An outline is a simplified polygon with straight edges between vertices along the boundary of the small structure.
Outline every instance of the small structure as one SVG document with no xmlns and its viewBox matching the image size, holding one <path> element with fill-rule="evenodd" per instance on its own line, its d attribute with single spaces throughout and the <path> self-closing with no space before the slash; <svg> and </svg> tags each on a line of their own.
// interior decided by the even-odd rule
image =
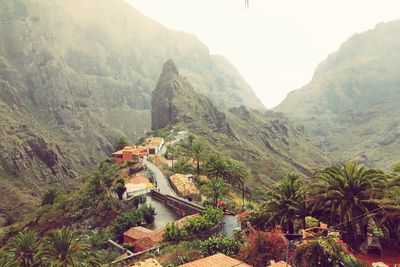
<svg viewBox="0 0 400 267">
<path fill-rule="evenodd" d="M 153 231 L 149 229 L 139 226 L 137 227 L 133 227 L 131 228 L 125 232 L 124 231 L 123 237 L 124 243 L 128 243 L 133 244 L 139 240 L 142 239 L 152 233 L 153 233 Z"/>
<path fill-rule="evenodd" d="M 158 154 L 164 144 L 164 139 L 160 137 L 150 137 L 145 140 L 145 146 L 147 150 L 149 155 L 154 155 Z"/>
<path fill-rule="evenodd" d="M 147 259 L 143 261 L 141 261 L 129 266 L 130 267 L 162 267 L 162 266 L 156 259 L 150 258 L 152 259 Z"/>
<path fill-rule="evenodd" d="M 148 185 L 144 183 L 138 184 L 126 183 L 125 186 L 128 199 L 130 197 L 145 197 L 149 190 L 147 186 Z"/>
<path fill-rule="evenodd" d="M 179 196 L 184 198 L 193 199 L 199 199 L 200 197 L 200 193 L 196 186 L 195 185 L 186 175 L 180 174 L 175 174 L 169 177 L 169 179 L 172 187 Z"/>
<path fill-rule="evenodd" d="M 129 178 L 129 183 L 134 184 L 146 184 L 147 188 L 149 189 L 153 188 L 153 185 L 148 178 L 142 175 L 136 175 Z"/>
<path fill-rule="evenodd" d="M 253 267 L 243 262 L 225 255 L 220 253 L 217 253 L 217 254 L 191 262 L 181 265 L 178 266 L 181 267 Z"/>
<path fill-rule="evenodd" d="M 135 158 L 140 159 L 144 158 L 148 153 L 148 152 L 147 148 L 143 147 L 142 147 L 125 146 L 124 148 L 113 153 L 112 152 L 112 156 L 113 158 L 115 163 L 122 163 L 126 161 L 131 161 L 135 159 Z"/>
<path fill-rule="evenodd" d="M 290 267 L 292 266 L 287 263 L 283 261 L 277 262 L 276 262 L 272 260 L 268 266 L 266 267 Z"/>
</svg>

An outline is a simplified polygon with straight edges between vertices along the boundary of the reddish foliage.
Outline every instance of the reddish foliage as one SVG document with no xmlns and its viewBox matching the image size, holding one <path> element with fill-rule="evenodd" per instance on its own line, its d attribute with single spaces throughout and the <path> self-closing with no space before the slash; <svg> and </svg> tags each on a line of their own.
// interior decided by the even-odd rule
<svg viewBox="0 0 400 267">
<path fill-rule="evenodd" d="M 271 260 L 279 261 L 285 258 L 287 248 L 288 244 L 287 240 L 283 236 L 281 231 L 277 229 L 273 229 L 272 231 L 266 232 L 258 230 L 250 233 L 247 239 L 245 244 L 241 250 L 239 254 L 239 258 L 247 263 L 256 267 L 260 266 L 265 267 L 269 262 Z"/>
</svg>

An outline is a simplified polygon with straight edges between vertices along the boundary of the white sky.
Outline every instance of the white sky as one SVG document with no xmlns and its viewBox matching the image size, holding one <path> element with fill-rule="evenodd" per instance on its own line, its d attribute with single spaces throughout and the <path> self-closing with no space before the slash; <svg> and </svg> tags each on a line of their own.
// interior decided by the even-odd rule
<svg viewBox="0 0 400 267">
<path fill-rule="evenodd" d="M 244 4 L 245 0 L 128 0 L 132 5 L 143 13 L 170 28 L 190 32 L 194 34 L 209 47 L 212 54 L 221 54 L 228 58 L 239 70 L 243 77 L 253 88 L 266 107 L 271 108 L 277 105 L 284 99 L 288 92 L 301 87 L 310 81 L 317 64 L 326 58 L 328 54 L 337 50 L 342 42 L 355 33 L 372 29 L 379 22 L 400 19 L 400 0 L 394 0 L 254 0 L 249 0 L 250 6 L 247 10 Z"/>
</svg>

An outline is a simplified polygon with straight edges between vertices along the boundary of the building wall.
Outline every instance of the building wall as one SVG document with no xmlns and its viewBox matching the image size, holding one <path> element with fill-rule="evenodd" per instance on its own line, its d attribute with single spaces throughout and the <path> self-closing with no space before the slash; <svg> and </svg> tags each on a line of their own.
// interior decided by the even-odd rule
<svg viewBox="0 0 400 267">
<path fill-rule="evenodd" d="M 124 235 L 123 236 L 124 243 L 131 244 L 135 244 L 135 243 L 137 240 L 131 237 Z"/>
</svg>

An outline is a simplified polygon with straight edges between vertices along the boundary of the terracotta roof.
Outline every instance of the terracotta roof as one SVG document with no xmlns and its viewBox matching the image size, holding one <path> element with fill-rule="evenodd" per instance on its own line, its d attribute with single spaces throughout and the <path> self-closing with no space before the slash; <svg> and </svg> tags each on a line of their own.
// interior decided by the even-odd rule
<svg viewBox="0 0 400 267">
<path fill-rule="evenodd" d="M 252 267 L 252 266 L 240 261 L 220 253 L 204 258 L 188 263 L 178 266 L 181 267 Z"/>
<path fill-rule="evenodd" d="M 130 267 L 162 267 L 162 265 L 155 259 L 146 259 L 146 260 L 138 262 L 133 265 L 130 265 Z"/>
<path fill-rule="evenodd" d="M 291 267 L 290 265 L 283 261 L 279 261 L 281 262 L 273 262 L 269 265 L 266 267 Z"/>
<path fill-rule="evenodd" d="M 150 183 L 149 179 L 144 176 L 140 175 L 136 175 L 129 178 L 129 183 L 134 184 L 142 184 L 142 183 L 146 184 L 150 184 Z"/>
<path fill-rule="evenodd" d="M 124 231 L 124 235 L 132 238 L 138 240 L 143 238 L 147 236 L 152 233 L 153 233 L 153 231 L 149 229 L 139 226 L 137 227 L 133 227 L 128 230 L 125 233 Z"/>
<path fill-rule="evenodd" d="M 182 196 L 187 196 L 192 194 L 194 195 L 198 195 L 199 193 L 199 191 L 192 181 L 190 181 L 188 177 L 186 175 L 180 174 L 175 174 L 171 176 L 170 175 L 170 179 Z"/>
</svg>

